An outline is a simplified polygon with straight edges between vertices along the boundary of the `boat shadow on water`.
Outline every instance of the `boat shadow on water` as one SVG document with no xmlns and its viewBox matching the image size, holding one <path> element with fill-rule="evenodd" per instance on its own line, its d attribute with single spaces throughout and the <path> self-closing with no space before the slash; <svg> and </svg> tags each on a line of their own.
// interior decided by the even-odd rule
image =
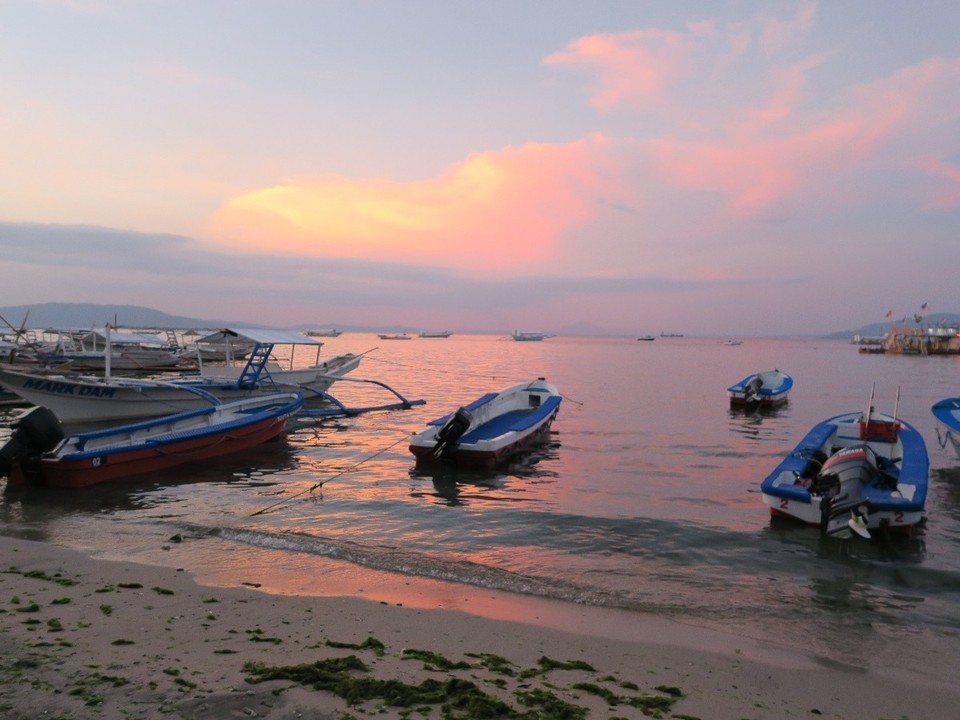
<svg viewBox="0 0 960 720">
<path fill-rule="evenodd" d="M 560 441 L 551 441 L 511 458 L 508 462 L 493 468 L 462 467 L 454 463 L 439 462 L 427 465 L 419 464 L 413 466 L 409 472 L 411 480 L 428 479 L 433 483 L 433 492 L 414 491 L 413 496 L 438 499 L 451 506 L 463 505 L 471 501 L 481 500 L 509 502 L 522 502 L 527 499 L 517 495 L 516 491 L 523 482 L 551 482 L 560 477 L 558 473 L 543 465 L 544 461 L 556 459 L 559 455 Z"/>
<path fill-rule="evenodd" d="M 784 544 L 807 547 L 812 557 L 820 561 L 824 560 L 849 561 L 921 563 L 926 556 L 925 522 L 912 526 L 907 531 L 875 529 L 870 540 L 854 537 L 841 539 L 825 535 L 804 522 L 787 516 L 774 516 L 769 519 L 768 533 Z"/>
<path fill-rule="evenodd" d="M 198 484 L 244 484 L 257 487 L 276 484 L 282 480 L 279 476 L 300 469 L 301 459 L 285 437 L 282 436 L 235 454 L 213 459 L 199 461 L 94 485 L 83 489 L 49 487 L 41 485 L 12 486 L 4 480 L 0 502 L 8 506 L 17 505 L 22 507 L 45 506 L 51 510 L 83 513 L 148 509 L 162 504 L 164 500 L 156 491 L 179 486 Z"/>
</svg>

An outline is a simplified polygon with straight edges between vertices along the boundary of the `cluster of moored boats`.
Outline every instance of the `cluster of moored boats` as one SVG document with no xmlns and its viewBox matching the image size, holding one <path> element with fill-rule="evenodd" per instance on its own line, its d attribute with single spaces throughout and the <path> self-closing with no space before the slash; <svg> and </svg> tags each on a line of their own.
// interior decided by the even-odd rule
<svg viewBox="0 0 960 720">
<path fill-rule="evenodd" d="M 32 406 L 11 422 L 11 435 L 0 451 L 0 476 L 8 477 L 8 486 L 41 485 L 76 488 L 153 472 L 173 465 L 227 455 L 281 436 L 290 418 L 354 414 L 371 410 L 405 409 L 425 402 L 407 399 L 381 382 L 344 377 L 358 366 L 363 355 L 347 354 L 320 360 L 320 340 L 287 331 L 231 327 L 203 338 L 208 343 L 223 343 L 228 361 L 173 380 L 86 374 L 67 370 L 37 370 L 11 364 L 0 365 L 0 386 Z M 819 526 L 828 536 L 870 535 L 871 531 L 909 529 L 923 520 L 930 463 L 924 441 L 918 430 L 898 416 L 899 396 L 892 416 L 874 410 L 872 391 L 866 410 L 833 416 L 815 425 L 760 484 L 761 495 L 773 516 L 785 516 Z M 490 468 L 546 440 L 563 399 L 557 387 L 540 377 L 491 392 L 432 421 L 410 437 L 409 449 L 418 464 L 449 463 Z M 786 403 L 794 384 L 791 375 L 776 369 L 750 374 L 727 389 L 731 408 L 754 410 L 774 409 Z M 327 392 L 337 381 L 371 382 L 394 394 L 390 403 L 364 408 L 348 408 Z M 932 406 L 940 447 L 951 444 L 960 458 L 960 398 L 947 398 Z M 315 346 L 317 361 L 305 368 L 293 368 L 280 366 L 272 353 L 278 344 Z M 229 362 L 232 342 L 244 347 L 242 362 Z"/>
<path fill-rule="evenodd" d="M 915 427 L 898 417 L 899 393 L 893 415 L 876 412 L 873 404 L 874 398 L 872 390 L 866 411 L 845 413 L 828 418 L 815 425 L 761 483 L 761 494 L 772 515 L 790 517 L 819 527 L 827 536 L 848 537 L 854 533 L 868 538 L 871 532 L 912 528 L 922 521 L 927 493 L 929 461 L 924 439 Z M 787 401 L 793 382 L 790 376 L 777 369 L 750 375 L 727 389 L 731 407 L 760 409 L 778 407 Z M 960 399 L 952 398 L 935 403 L 931 410 L 937 422 L 938 440 L 943 447 L 950 442 L 960 458 Z"/>
<path fill-rule="evenodd" d="M 10 363 L 0 366 L 0 385 L 15 398 L 32 406 L 11 423 L 11 436 L 0 450 L 0 477 L 7 476 L 7 487 L 30 485 L 76 488 L 150 473 L 176 465 L 228 455 L 263 443 L 282 435 L 290 418 L 350 415 L 373 410 L 403 409 L 423 404 L 423 400 L 409 400 L 379 381 L 343 377 L 359 365 L 362 355 L 346 354 L 320 360 L 320 340 L 289 331 L 228 327 L 202 338 L 205 347 L 221 347 L 224 362 L 200 362 L 200 371 L 176 378 L 120 377 L 111 374 L 109 362 L 103 375 Z M 560 396 L 556 388 L 542 379 L 518 384 L 484 396 L 452 413 L 429 423 L 424 431 L 414 434 L 409 447 L 419 463 L 452 462 L 490 467 L 545 438 L 560 406 Z M 348 408 L 327 391 L 335 381 L 371 383 L 393 394 L 390 402 L 361 408 Z M 296 346 L 316 347 L 316 361 L 305 368 L 292 366 Z M 287 347 L 290 367 L 283 367 L 273 353 L 278 344 Z M 108 332 L 103 354 L 110 355 L 110 338 Z"/>
</svg>

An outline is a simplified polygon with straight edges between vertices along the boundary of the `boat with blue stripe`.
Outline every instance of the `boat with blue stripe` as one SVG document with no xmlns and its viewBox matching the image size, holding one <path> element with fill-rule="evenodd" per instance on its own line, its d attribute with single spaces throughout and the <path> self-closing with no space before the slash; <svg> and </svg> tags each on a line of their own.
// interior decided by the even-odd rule
<svg viewBox="0 0 960 720">
<path fill-rule="evenodd" d="M 527 449 L 544 441 L 559 410 L 562 399 L 557 387 L 541 378 L 533 381 L 515 384 L 500 391 L 487 393 L 452 412 L 429 422 L 425 429 L 414 434 L 411 439 L 410 449 L 419 464 L 445 462 L 471 466 L 492 467 Z"/>
</svg>

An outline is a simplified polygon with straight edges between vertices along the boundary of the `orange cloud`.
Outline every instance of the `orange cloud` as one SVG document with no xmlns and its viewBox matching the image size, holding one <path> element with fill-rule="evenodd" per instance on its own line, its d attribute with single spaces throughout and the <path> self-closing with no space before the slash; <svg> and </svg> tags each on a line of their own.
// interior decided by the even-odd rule
<svg viewBox="0 0 960 720">
<path fill-rule="evenodd" d="M 244 194 L 226 203 L 212 219 L 211 235 L 221 242 L 242 249 L 333 257 L 408 262 L 426 262 L 440 266 L 464 266 L 476 269 L 496 269 L 548 258 L 559 234 L 585 221 L 593 208 L 593 197 L 611 182 L 603 137 L 591 136 L 582 141 L 564 145 L 533 144 L 494 152 L 475 153 L 433 179 L 407 183 L 379 180 L 356 180 L 334 177 L 300 180 Z"/>
</svg>

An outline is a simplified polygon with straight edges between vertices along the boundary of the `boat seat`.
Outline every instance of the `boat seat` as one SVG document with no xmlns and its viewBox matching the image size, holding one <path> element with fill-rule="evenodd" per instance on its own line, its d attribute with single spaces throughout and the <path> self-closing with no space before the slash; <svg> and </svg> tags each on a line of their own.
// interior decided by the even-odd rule
<svg viewBox="0 0 960 720">
<path fill-rule="evenodd" d="M 551 396 L 538 407 L 508 412 L 467 433 L 458 442 L 462 444 L 467 444 L 500 436 L 508 432 L 524 430 L 552 413 L 560 404 L 561 398 L 557 396 Z"/>
<path fill-rule="evenodd" d="M 472 412 L 483 405 L 489 402 L 498 396 L 498 393 L 491 392 L 482 396 L 463 407 L 468 411 Z M 439 418 L 433 420 L 426 424 L 433 426 L 441 426 L 452 417 L 453 413 L 450 413 Z"/>
</svg>

